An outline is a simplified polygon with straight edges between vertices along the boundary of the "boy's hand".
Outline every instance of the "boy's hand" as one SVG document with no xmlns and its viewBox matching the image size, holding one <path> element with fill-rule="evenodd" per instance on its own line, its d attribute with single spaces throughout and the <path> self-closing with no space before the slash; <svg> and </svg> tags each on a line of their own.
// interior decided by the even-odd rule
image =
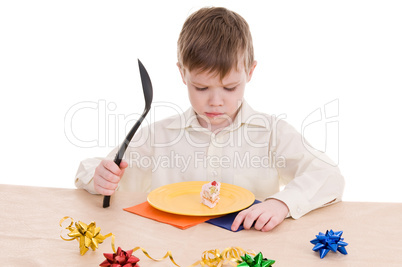
<svg viewBox="0 0 402 267">
<path fill-rule="evenodd" d="M 105 195 L 112 195 L 117 187 L 119 182 L 121 178 L 124 173 L 125 168 L 127 168 L 128 164 L 126 161 L 122 161 L 119 168 L 115 162 L 111 160 L 102 160 L 101 162 L 95 170 L 94 178 L 94 187 L 96 191 L 100 194 Z"/>
<path fill-rule="evenodd" d="M 286 204 L 276 199 L 269 199 L 264 202 L 256 204 L 247 209 L 240 212 L 236 217 L 231 227 L 231 231 L 236 231 L 243 222 L 243 227 L 246 229 L 250 229 L 255 221 L 254 229 L 259 230 L 264 232 L 272 230 L 276 226 L 280 224 L 285 218 L 288 214 L 289 210 Z"/>
</svg>

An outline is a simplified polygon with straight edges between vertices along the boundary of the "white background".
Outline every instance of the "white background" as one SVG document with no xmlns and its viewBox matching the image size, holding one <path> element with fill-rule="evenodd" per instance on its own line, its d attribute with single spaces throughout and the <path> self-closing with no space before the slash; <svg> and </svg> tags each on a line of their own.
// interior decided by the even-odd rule
<svg viewBox="0 0 402 267">
<path fill-rule="evenodd" d="M 203 6 L 224 6 L 237 12 L 247 20 L 252 32 L 258 64 L 253 79 L 248 85 L 245 98 L 257 110 L 276 115 L 285 114 L 288 122 L 302 132 L 312 145 L 327 152 L 338 164 L 346 179 L 345 201 L 402 201 L 401 186 L 401 167 L 402 131 L 401 122 L 402 106 L 398 93 L 402 88 L 402 6 L 400 1 L 268 1 L 263 6 L 260 1 L 20 1 L 0 1 L 0 49 L 1 127 L 0 136 L 1 162 L 0 183 L 73 188 L 74 173 L 83 158 L 106 155 L 125 135 L 125 128 L 132 128 L 134 117 L 142 113 L 144 105 L 136 58 L 141 59 L 150 74 L 154 89 L 154 106 L 159 107 L 150 114 L 158 119 L 174 114 L 176 109 L 186 109 L 189 105 L 186 89 L 182 83 L 176 65 L 176 43 L 182 24 L 187 16 Z M 321 111 L 325 111 L 321 120 L 309 125 Z M 166 102 L 171 107 L 163 108 L 161 102 Z"/>
</svg>

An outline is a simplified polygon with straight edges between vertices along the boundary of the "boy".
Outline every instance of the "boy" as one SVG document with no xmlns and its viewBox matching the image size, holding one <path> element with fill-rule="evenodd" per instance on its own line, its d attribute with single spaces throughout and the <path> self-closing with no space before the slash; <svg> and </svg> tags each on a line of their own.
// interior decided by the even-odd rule
<svg viewBox="0 0 402 267">
<path fill-rule="evenodd" d="M 289 215 L 296 219 L 312 210 L 340 200 L 343 192 L 344 181 L 339 169 L 328 164 L 329 160 L 322 154 L 317 152 L 313 154 L 304 147 L 302 137 L 288 124 L 272 116 L 254 111 L 243 98 L 246 84 L 251 80 L 256 64 L 254 57 L 252 39 L 247 22 L 239 15 L 224 8 L 203 8 L 189 16 L 184 24 L 178 40 L 178 66 L 183 82 L 187 87 L 192 108 L 183 113 L 152 124 L 137 133 L 126 152 L 124 161 L 118 167 L 112 160 L 117 150 L 112 151 L 107 159 L 89 159 L 82 162 L 77 173 L 76 186 L 92 192 L 110 196 L 116 189 L 147 192 L 163 185 L 182 181 L 213 180 L 239 185 L 253 192 L 258 197 L 266 200 L 239 213 L 232 225 L 233 232 L 242 224 L 247 229 L 253 228 L 263 231 L 269 231 L 279 224 Z M 281 192 L 280 185 L 286 185 Z"/>
</svg>

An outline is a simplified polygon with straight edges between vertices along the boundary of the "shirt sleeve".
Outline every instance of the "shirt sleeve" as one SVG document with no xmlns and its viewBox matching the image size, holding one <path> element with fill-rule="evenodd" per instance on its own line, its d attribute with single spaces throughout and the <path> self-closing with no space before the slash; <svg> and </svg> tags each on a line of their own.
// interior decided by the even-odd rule
<svg viewBox="0 0 402 267">
<path fill-rule="evenodd" d="M 152 154 L 150 132 L 150 127 L 146 126 L 140 128 L 133 138 L 124 154 L 123 160 L 127 161 L 129 166 L 127 167 L 123 176 L 116 190 L 129 191 L 135 192 L 138 191 L 142 192 L 149 190 L 151 181 L 151 168 L 141 168 L 138 164 L 138 157 L 148 157 Z M 118 150 L 118 146 L 105 157 L 89 158 L 82 161 L 79 166 L 75 178 L 75 186 L 80 189 L 84 189 L 93 194 L 98 194 L 95 189 L 93 179 L 96 168 L 103 159 L 113 160 Z"/>
<path fill-rule="evenodd" d="M 75 179 L 75 186 L 79 189 L 84 189 L 91 193 L 92 194 L 98 194 L 94 188 L 93 178 L 94 176 L 95 170 L 96 168 L 103 159 L 113 159 L 112 156 L 113 155 L 117 152 L 117 148 L 116 148 L 107 156 L 109 157 L 99 158 L 101 157 L 93 158 L 89 158 L 82 161 L 81 161 L 76 174 Z"/>
<path fill-rule="evenodd" d="M 284 166 L 276 167 L 281 181 L 285 186 L 283 190 L 269 197 L 280 200 L 288 206 L 290 216 L 295 219 L 299 218 L 312 210 L 340 201 L 343 194 L 344 186 L 344 179 L 335 163 L 328 158 L 325 154 L 312 148 L 295 129 L 284 121 L 280 121 L 275 125 L 277 126 L 271 138 L 271 150 L 275 151 L 276 155 L 284 157 L 286 162 Z"/>
</svg>

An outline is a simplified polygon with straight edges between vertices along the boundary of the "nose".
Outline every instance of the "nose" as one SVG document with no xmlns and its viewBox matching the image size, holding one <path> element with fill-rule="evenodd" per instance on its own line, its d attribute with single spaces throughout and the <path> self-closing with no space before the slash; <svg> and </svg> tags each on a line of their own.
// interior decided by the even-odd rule
<svg viewBox="0 0 402 267">
<path fill-rule="evenodd" d="M 212 106 L 222 106 L 224 101 L 223 98 L 223 96 L 219 90 L 213 89 L 215 90 L 210 90 L 209 99 L 209 105 Z"/>
</svg>

